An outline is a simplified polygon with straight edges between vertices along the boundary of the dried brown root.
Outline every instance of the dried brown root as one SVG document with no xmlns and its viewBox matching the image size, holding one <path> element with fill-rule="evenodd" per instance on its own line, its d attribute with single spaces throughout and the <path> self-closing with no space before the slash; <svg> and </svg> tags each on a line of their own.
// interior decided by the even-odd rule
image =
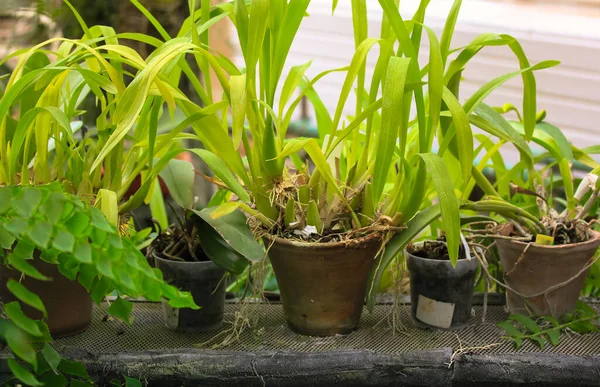
<svg viewBox="0 0 600 387">
<path fill-rule="evenodd" d="M 457 334 L 456 337 L 459 344 L 459 348 L 454 351 L 450 358 L 450 360 L 447 364 L 450 369 L 454 363 L 456 356 L 461 355 L 459 354 L 467 353 L 475 351 L 488 350 L 493 348 L 504 344 L 503 342 L 499 342 L 481 346 L 463 347 L 462 342 Z"/>
<path fill-rule="evenodd" d="M 252 331 L 258 336 L 262 335 L 263 328 L 259 328 L 261 304 L 268 302 L 264 296 L 264 282 L 267 264 L 265 259 L 259 263 L 257 263 L 248 268 L 249 272 L 247 283 L 249 287 L 250 295 L 249 297 L 244 296 L 240 302 L 240 308 L 234 312 L 231 320 L 227 322 L 231 327 L 221 332 L 205 342 L 195 345 L 195 347 L 204 348 L 210 346 L 211 349 L 220 349 L 225 348 L 238 341 L 243 334 L 248 331 Z"/>
</svg>

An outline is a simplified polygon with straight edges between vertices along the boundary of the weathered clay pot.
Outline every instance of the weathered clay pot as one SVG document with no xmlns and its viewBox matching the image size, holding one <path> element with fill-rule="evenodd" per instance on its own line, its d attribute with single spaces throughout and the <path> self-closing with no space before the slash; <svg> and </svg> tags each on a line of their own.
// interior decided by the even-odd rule
<svg viewBox="0 0 600 387">
<path fill-rule="evenodd" d="M 24 277 L 21 282 L 26 288 L 40 297 L 48 314 L 47 324 L 53 338 L 65 337 L 79 333 L 86 330 L 91 321 L 93 313 L 93 301 L 83 286 L 76 281 L 71 280 L 59 273 L 57 265 L 48 263 L 36 257 L 29 262 L 41 273 L 47 277 L 51 277 L 53 281 L 42 281 L 28 277 Z M 8 279 L 20 280 L 21 275 L 19 271 L 0 265 L 0 297 L 5 304 L 17 300 L 6 286 Z M 35 319 L 43 319 L 42 313 L 21 302 L 22 311 L 29 317 Z"/>
<path fill-rule="evenodd" d="M 201 308 L 196 310 L 188 308 L 171 308 L 165 299 L 162 303 L 163 315 L 166 327 L 173 330 L 189 332 L 203 332 L 217 329 L 222 326 L 225 306 L 225 291 L 224 270 L 211 261 L 197 262 L 181 262 L 162 258 L 159 254 L 153 253 L 156 266 L 162 272 L 165 281 L 181 290 L 190 292 L 195 302 Z"/>
<path fill-rule="evenodd" d="M 596 250 L 600 244 L 600 233 L 590 230 L 592 238 L 583 243 L 553 246 L 540 245 L 532 243 L 524 254 L 523 253 L 528 244 L 523 242 L 510 240 L 498 239 L 497 243 L 500 259 L 504 269 L 504 282 L 510 287 L 523 295 L 525 299 L 511 291 L 507 290 L 507 305 L 510 312 L 529 315 L 558 317 L 574 311 L 587 274 L 589 270 L 583 270 L 593 257 Z"/>
<path fill-rule="evenodd" d="M 472 302 L 475 278 L 479 264 L 477 258 L 458 260 L 455 268 L 450 261 L 425 258 L 414 255 L 407 249 L 405 251 L 410 278 L 411 300 L 411 312 L 413 323 L 420 328 L 459 329 L 468 325 L 471 318 Z"/>
<path fill-rule="evenodd" d="M 381 244 L 381 236 L 376 233 L 361 238 L 344 242 L 322 243 L 303 243 L 270 236 L 265 237 L 265 243 L 269 250 L 269 255 L 278 283 L 285 316 L 291 329 L 302 334 L 314 336 L 328 336 L 348 333 L 357 328 L 363 308 L 368 275 Z"/>
</svg>

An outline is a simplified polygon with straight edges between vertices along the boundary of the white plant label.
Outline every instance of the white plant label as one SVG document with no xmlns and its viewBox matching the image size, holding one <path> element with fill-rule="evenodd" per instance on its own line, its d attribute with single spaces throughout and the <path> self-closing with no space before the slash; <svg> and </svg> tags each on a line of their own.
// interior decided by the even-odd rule
<svg viewBox="0 0 600 387">
<path fill-rule="evenodd" d="M 453 303 L 447 303 L 434 300 L 421 295 L 419 295 L 416 315 L 417 319 L 429 325 L 445 329 L 450 328 L 454 312 L 455 304 Z"/>
</svg>

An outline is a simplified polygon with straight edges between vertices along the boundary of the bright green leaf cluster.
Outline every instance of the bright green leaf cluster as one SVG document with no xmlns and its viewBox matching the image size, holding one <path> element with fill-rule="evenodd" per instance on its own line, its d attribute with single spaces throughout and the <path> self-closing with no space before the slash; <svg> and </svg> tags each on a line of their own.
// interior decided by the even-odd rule
<svg viewBox="0 0 600 387">
<path fill-rule="evenodd" d="M 560 336 L 567 328 L 578 333 L 582 333 L 597 332 L 600 328 L 598 324 L 600 321 L 600 316 L 592 307 L 579 300 L 575 312 L 560 317 L 560 321 L 550 316 L 546 316 L 535 320 L 534 319 L 520 314 L 510 315 L 508 319 L 497 324 L 501 328 L 507 333 L 506 338 L 514 342 L 516 349 L 519 349 L 525 340 L 529 340 L 533 342 L 543 350 L 548 341 L 555 347 L 559 344 Z"/>
<path fill-rule="evenodd" d="M 0 188 L 1 195 L 16 204 L 0 212 L 0 234 L 2 238 L 2 256 L 6 265 L 20 271 L 27 276 L 42 280 L 48 280 L 29 263 L 33 259 L 40 259 L 57 265 L 61 273 L 72 280 L 76 279 L 89 291 L 96 302 L 101 302 L 105 295 L 115 291 L 133 297 L 143 296 L 150 300 L 157 301 L 165 297 L 174 303 L 188 307 L 196 307 L 190 294 L 181 292 L 163 282 L 160 272 L 152 268 L 131 239 L 122 237 L 116 227 L 110 224 L 98 209 L 63 191 L 60 183 L 56 182 L 47 185 L 6 187 Z M 16 281 L 10 281 L 8 287 L 21 301 L 43 312 L 46 310 L 38 297 Z M 128 320 L 128 313 L 119 313 L 119 317 Z"/>
<path fill-rule="evenodd" d="M 122 237 L 116 227 L 109 223 L 100 210 L 63 191 L 63 187 L 58 181 L 47 185 L 0 187 L 0 198 L 14 205 L 0 207 L 0 256 L 7 267 L 20 271 L 23 275 L 44 281 L 53 280 L 42 275 L 31 262 L 38 259 L 57 265 L 60 273 L 73 280 L 77 280 L 86 288 L 97 303 L 101 302 L 105 296 L 116 290 L 119 294 L 134 297 L 144 297 L 155 302 L 167 297 L 173 306 L 197 308 L 191 296 L 163 282 L 161 272 L 150 267 L 145 257 L 137 250 L 138 236 Z M 0 319 L 0 338 L 7 342 L 18 359 L 9 361 L 9 366 L 15 377 L 28 385 L 37 386 L 44 382 L 66 385 L 66 375 L 74 376 L 88 382 L 89 378 L 82 365 L 62 359 L 47 343 L 51 341 L 47 326 L 43 321 L 32 320 L 23 313 L 20 302 L 12 302 L 4 305 L 4 310 L 10 321 Z M 8 279 L 7 287 L 19 301 L 47 314 L 41 298 L 16 280 Z M 132 307 L 131 302 L 119 297 L 109 307 L 108 312 L 129 324 Z M 41 349 L 41 361 L 36 348 L 45 343 Z"/>
</svg>

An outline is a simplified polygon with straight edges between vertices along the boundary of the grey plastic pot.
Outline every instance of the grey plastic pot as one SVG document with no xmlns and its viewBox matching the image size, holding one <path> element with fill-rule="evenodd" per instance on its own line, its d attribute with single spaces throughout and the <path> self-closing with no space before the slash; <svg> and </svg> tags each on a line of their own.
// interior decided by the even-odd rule
<svg viewBox="0 0 600 387">
<path fill-rule="evenodd" d="M 459 329 L 468 325 L 472 316 L 471 312 L 475 278 L 478 267 L 478 262 L 476 258 L 459 260 L 454 269 L 450 261 L 438 260 L 419 257 L 412 254 L 406 249 L 405 251 L 410 278 L 411 298 L 411 312 L 413 323 L 420 328 L 447 329 Z M 419 246 L 423 243 L 417 243 L 413 246 Z"/>
<path fill-rule="evenodd" d="M 167 301 L 163 301 L 162 306 L 164 319 L 166 327 L 173 330 L 188 332 L 203 332 L 217 329 L 222 327 L 225 301 L 225 283 L 224 279 L 225 271 L 211 261 L 199 262 L 181 262 L 162 258 L 159 254 L 153 253 L 156 267 L 162 272 L 165 281 L 181 290 L 190 292 L 200 309 L 196 310 L 188 308 L 172 308 Z"/>
</svg>

